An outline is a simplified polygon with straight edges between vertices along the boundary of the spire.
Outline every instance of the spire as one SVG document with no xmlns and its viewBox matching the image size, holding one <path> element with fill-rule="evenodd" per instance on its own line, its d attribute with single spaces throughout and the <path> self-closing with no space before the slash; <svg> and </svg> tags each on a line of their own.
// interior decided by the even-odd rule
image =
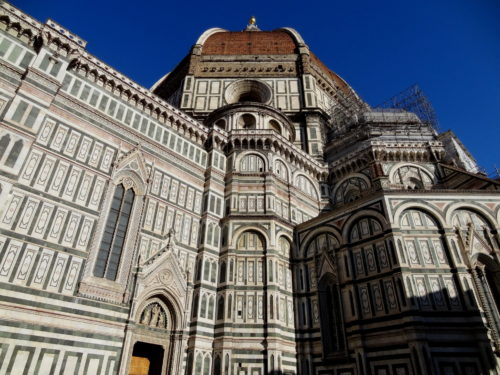
<svg viewBox="0 0 500 375">
<path fill-rule="evenodd" d="M 260 31 L 260 30 L 256 23 L 256 17 L 254 16 L 252 16 L 249 20 L 248 24 L 245 30 L 246 31 Z"/>
</svg>

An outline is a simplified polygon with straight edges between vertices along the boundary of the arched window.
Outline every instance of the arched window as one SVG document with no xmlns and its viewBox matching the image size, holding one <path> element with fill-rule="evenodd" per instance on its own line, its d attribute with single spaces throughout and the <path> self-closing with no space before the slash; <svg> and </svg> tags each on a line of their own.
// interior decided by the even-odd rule
<svg viewBox="0 0 500 375">
<path fill-rule="evenodd" d="M 208 281 L 209 281 L 210 271 L 210 263 L 208 259 L 207 258 L 204 262 L 203 280 Z"/>
<path fill-rule="evenodd" d="M 187 367 L 186 374 L 191 374 L 193 369 L 193 354 L 191 351 L 188 355 L 187 362 Z"/>
<path fill-rule="evenodd" d="M 432 178 L 428 172 L 422 168 L 415 166 L 404 166 L 400 167 L 396 170 L 392 176 L 392 183 L 403 186 L 406 189 L 422 189 L 427 188 L 432 186 Z"/>
<path fill-rule="evenodd" d="M 295 180 L 295 186 L 300 190 L 306 194 L 314 198 L 314 199 L 318 199 L 318 195 L 316 189 L 315 189 L 313 184 L 308 178 L 303 175 L 299 175 Z"/>
<path fill-rule="evenodd" d="M 209 299 L 208 310 L 208 314 L 207 318 L 209 319 L 213 319 L 214 317 L 214 306 L 215 308 L 214 298 L 212 295 Z"/>
<path fill-rule="evenodd" d="M 0 158 L 1 160 L 6 151 L 10 142 L 11 138 L 9 134 L 4 134 L 0 139 Z"/>
<path fill-rule="evenodd" d="M 321 330 L 324 353 L 326 357 L 338 352 L 344 351 L 345 347 L 345 341 L 341 306 L 340 292 L 338 286 L 334 282 L 333 274 L 325 274 L 318 283 L 318 289 L 320 309 L 320 316 Z"/>
<path fill-rule="evenodd" d="M 269 311 L 270 319 L 274 319 L 274 301 L 272 293 L 269 298 L 270 301 L 269 306 Z"/>
<path fill-rule="evenodd" d="M 275 163 L 274 171 L 277 176 L 282 179 L 288 182 L 288 170 L 284 163 L 281 160 L 277 160 Z"/>
<path fill-rule="evenodd" d="M 209 354 L 208 353 L 205 357 L 203 367 L 203 375 L 209 375 L 210 373 L 211 363 L 211 359 Z"/>
<path fill-rule="evenodd" d="M 222 296 L 221 295 L 218 301 L 217 312 L 217 320 L 225 319 L 224 318 L 224 297 Z"/>
<path fill-rule="evenodd" d="M 449 264 L 444 245 L 439 232 L 439 228 L 436 220 L 431 216 L 425 212 L 414 209 L 408 209 L 402 215 L 400 221 L 400 226 L 404 233 L 404 245 L 406 249 L 408 257 L 408 261 L 412 264 L 425 264 L 433 265 L 437 259 L 438 264 L 447 265 Z M 422 231 L 425 231 L 426 235 L 422 235 Z M 406 260 L 406 258 L 403 253 L 403 259 Z"/>
<path fill-rule="evenodd" d="M 400 219 L 400 225 L 403 242 L 398 241 L 398 245 L 403 247 L 403 259 L 412 266 L 416 266 L 433 269 L 437 266 L 441 268 L 448 268 L 449 275 L 442 285 L 434 278 L 425 280 L 421 277 L 410 280 L 414 285 L 415 295 L 412 290 L 410 299 L 411 303 L 419 305 L 423 308 L 429 309 L 433 308 L 440 309 L 446 309 L 448 300 L 453 309 L 461 308 L 461 302 L 458 294 L 460 290 L 456 280 L 452 275 L 451 267 L 454 266 L 453 257 L 447 242 L 442 235 L 439 221 L 429 213 L 416 208 L 404 210 Z M 411 288 L 411 283 L 406 280 L 407 287 Z"/>
<path fill-rule="evenodd" d="M 229 281 L 233 282 L 234 266 L 234 260 L 231 259 L 230 261 L 229 274 Z"/>
<path fill-rule="evenodd" d="M 208 225 L 207 234 L 207 244 L 209 244 L 211 245 L 213 240 L 213 236 L 214 224 L 210 224 Z"/>
<path fill-rule="evenodd" d="M 262 157 L 254 154 L 248 154 L 250 155 L 246 155 L 241 159 L 240 164 L 240 171 L 243 172 L 264 172 L 264 161 Z"/>
<path fill-rule="evenodd" d="M 217 225 L 215 225 L 214 236 L 213 242 L 213 246 L 217 247 L 219 246 L 220 230 L 219 226 Z"/>
<path fill-rule="evenodd" d="M 18 158 L 23 146 L 23 141 L 21 140 L 17 140 L 14 144 L 6 160 L 5 165 L 12 168 L 15 164 L 18 159 Z"/>
<path fill-rule="evenodd" d="M 214 364 L 214 371 L 213 375 L 221 375 L 221 360 L 219 356 L 218 355 L 215 357 Z"/>
<path fill-rule="evenodd" d="M 304 257 L 308 257 L 325 252 L 331 252 L 339 247 L 339 243 L 337 239 L 333 235 L 329 233 L 323 233 L 316 236 L 309 244 Z"/>
<path fill-rule="evenodd" d="M 94 276 L 104 278 L 111 280 L 115 280 L 117 275 L 121 256 L 128 226 L 135 195 L 132 189 L 125 190 L 124 186 L 121 184 L 116 186 L 110 209 L 104 230 L 103 236 L 100 245 L 94 270 Z"/>
<path fill-rule="evenodd" d="M 205 294 L 204 293 L 201 299 L 200 313 L 200 317 L 204 318 L 206 317 L 207 303 L 208 303 L 207 299 L 207 295 Z"/>
<path fill-rule="evenodd" d="M 254 250 L 259 251 L 264 249 L 264 240 L 262 236 L 258 232 L 252 231 L 247 231 L 241 234 L 237 242 L 237 250 Z"/>
<path fill-rule="evenodd" d="M 202 356 L 199 352 L 196 357 L 195 371 L 195 375 L 202 375 L 202 371 L 203 361 Z"/>
<path fill-rule="evenodd" d="M 197 316 L 198 310 L 199 300 L 199 296 L 200 295 L 196 294 L 193 300 L 192 315 L 193 318 Z"/>
<path fill-rule="evenodd" d="M 278 247 L 279 253 L 288 260 L 290 257 L 290 250 L 291 246 L 290 242 L 286 237 L 282 236 L 279 238 Z"/>
<path fill-rule="evenodd" d="M 219 271 L 219 282 L 222 283 L 226 281 L 226 262 L 223 261 L 221 264 Z"/>
<path fill-rule="evenodd" d="M 201 278 L 202 268 L 202 264 L 203 264 L 201 259 L 198 259 L 196 267 L 196 281 L 199 281 Z"/>
<path fill-rule="evenodd" d="M 228 298 L 227 311 L 227 318 L 230 319 L 231 319 L 232 313 L 232 294 L 230 294 Z"/>
<path fill-rule="evenodd" d="M 335 190 L 334 195 L 334 203 L 348 203 L 353 201 L 361 197 L 363 191 L 367 190 L 369 186 L 367 182 L 363 179 L 359 177 L 352 177 L 342 182 Z"/>
<path fill-rule="evenodd" d="M 225 358 L 224 371 L 224 375 L 229 375 L 229 369 L 230 363 L 230 359 L 228 354 L 226 354 Z"/>
<path fill-rule="evenodd" d="M 352 226 L 350 232 L 350 237 L 349 237 L 351 241 L 357 241 L 363 239 L 365 239 L 382 232 L 382 227 L 380 223 L 377 219 L 371 218 L 362 218 L 355 222 Z"/>
<path fill-rule="evenodd" d="M 213 284 L 214 283 L 216 282 L 217 268 L 217 264 L 214 262 L 212 262 L 211 265 L 211 276 L 210 280 Z"/>
</svg>

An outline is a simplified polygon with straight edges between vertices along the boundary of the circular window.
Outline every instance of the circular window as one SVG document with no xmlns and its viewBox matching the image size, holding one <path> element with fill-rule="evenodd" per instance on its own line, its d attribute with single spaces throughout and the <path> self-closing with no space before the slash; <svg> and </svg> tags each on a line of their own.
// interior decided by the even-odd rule
<svg viewBox="0 0 500 375">
<path fill-rule="evenodd" d="M 240 80 L 230 84 L 225 91 L 225 98 L 227 103 L 231 104 L 249 102 L 255 102 L 267 104 L 271 99 L 271 90 L 269 86 L 262 82 L 255 80 Z"/>
<path fill-rule="evenodd" d="M 256 127 L 256 121 L 255 117 L 249 114 L 243 114 L 238 120 L 239 128 L 242 129 L 255 129 Z"/>
</svg>

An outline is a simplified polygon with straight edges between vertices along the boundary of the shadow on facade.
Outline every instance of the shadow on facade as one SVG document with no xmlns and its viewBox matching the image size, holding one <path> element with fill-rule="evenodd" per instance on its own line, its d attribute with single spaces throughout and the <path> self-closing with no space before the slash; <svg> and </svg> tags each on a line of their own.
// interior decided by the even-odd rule
<svg viewBox="0 0 500 375">
<path fill-rule="evenodd" d="M 356 306 L 359 319 L 339 320 L 332 313 L 339 310 L 335 308 L 329 311 L 331 318 L 328 323 L 321 322 L 321 342 L 323 350 L 320 359 L 305 355 L 304 349 L 311 350 L 315 341 L 299 345 L 298 354 L 297 374 L 304 375 L 432 375 L 454 375 L 499 374 L 497 365 L 498 355 L 498 308 L 499 301 L 492 298 L 493 294 L 488 295 L 482 291 L 462 290 L 456 294 L 450 293 L 449 288 L 440 288 L 431 293 L 419 293 L 420 284 L 415 284 L 416 290 L 404 291 L 397 297 L 398 311 L 392 311 L 387 298 L 382 300 L 380 305 L 371 294 L 363 307 L 363 300 Z M 341 329 L 345 336 L 345 350 L 332 351 L 332 337 L 338 336 Z M 281 371 L 272 371 L 267 374 L 287 374 Z M 319 314 L 320 320 L 325 318 L 327 314 Z M 426 285 L 426 289 L 430 289 L 433 285 Z M 335 325 L 340 321 L 341 327 Z"/>
</svg>

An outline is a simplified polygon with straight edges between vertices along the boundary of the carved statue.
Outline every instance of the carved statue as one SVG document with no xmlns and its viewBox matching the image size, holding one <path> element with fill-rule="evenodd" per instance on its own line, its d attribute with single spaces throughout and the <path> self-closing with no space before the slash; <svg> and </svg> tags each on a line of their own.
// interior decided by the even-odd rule
<svg viewBox="0 0 500 375">
<path fill-rule="evenodd" d="M 160 304 L 155 304 L 152 308 L 152 315 L 151 320 L 148 324 L 152 327 L 156 327 L 157 325 L 159 316 L 161 312 L 161 307 L 158 305 Z"/>
<path fill-rule="evenodd" d="M 161 312 L 158 320 L 158 323 L 157 327 L 160 328 L 166 328 L 165 325 L 165 312 Z"/>
<path fill-rule="evenodd" d="M 141 324 L 149 325 L 149 323 L 151 319 L 151 307 L 150 309 L 149 307 L 145 309 L 142 315 Z"/>
</svg>

